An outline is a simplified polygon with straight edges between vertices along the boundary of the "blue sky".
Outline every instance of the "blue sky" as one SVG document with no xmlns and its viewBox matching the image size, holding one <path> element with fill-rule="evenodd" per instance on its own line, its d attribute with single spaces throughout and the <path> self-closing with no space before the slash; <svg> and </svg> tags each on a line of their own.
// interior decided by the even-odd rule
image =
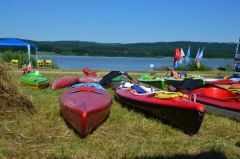
<svg viewBox="0 0 240 159">
<path fill-rule="evenodd" d="M 26 0 L 22 1 L 18 0 L 1 0 L 0 7 L 0 14 L 1 18 L 0 25 L 0 38 L 10 37 L 14 37 L 42 41 L 74 40 L 113 43 L 155 42 L 164 41 L 193 41 L 216 42 L 236 42 L 240 34 L 240 0 L 37 0 Z"/>
</svg>

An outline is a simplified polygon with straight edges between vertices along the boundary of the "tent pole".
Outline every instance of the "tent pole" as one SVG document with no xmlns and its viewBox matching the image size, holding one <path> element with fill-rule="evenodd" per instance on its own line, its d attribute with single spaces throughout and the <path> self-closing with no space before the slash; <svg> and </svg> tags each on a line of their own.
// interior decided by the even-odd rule
<svg viewBox="0 0 240 159">
<path fill-rule="evenodd" d="M 36 48 L 35 53 L 35 57 L 37 64 L 37 69 L 39 67 L 38 64 L 38 50 Z"/>
<path fill-rule="evenodd" d="M 36 51 L 36 57 L 37 67 L 38 69 L 38 54 L 39 54 L 37 49 Z"/>
<path fill-rule="evenodd" d="M 30 56 L 31 50 L 30 49 L 30 45 L 27 45 L 28 51 L 28 65 L 31 66 Z"/>
</svg>

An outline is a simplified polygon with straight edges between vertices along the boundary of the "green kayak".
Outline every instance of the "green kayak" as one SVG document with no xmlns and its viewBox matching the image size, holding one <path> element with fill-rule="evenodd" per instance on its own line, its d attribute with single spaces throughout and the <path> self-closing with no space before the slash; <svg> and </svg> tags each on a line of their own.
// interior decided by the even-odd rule
<svg viewBox="0 0 240 159">
<path fill-rule="evenodd" d="M 147 84 L 158 88 L 163 89 L 165 84 L 165 80 L 163 78 L 155 76 L 149 75 L 144 75 L 138 78 L 138 80 L 139 82 Z"/>
<path fill-rule="evenodd" d="M 180 78 L 168 77 L 165 78 L 166 83 L 171 84 L 177 84 L 182 82 L 185 78 L 198 79 L 202 79 L 204 82 L 206 78 L 204 78 L 200 76 L 197 76 L 191 75 L 189 76 L 184 78 Z M 204 83 L 203 84 L 204 86 Z"/>
<path fill-rule="evenodd" d="M 166 83 L 171 84 L 176 84 L 181 82 L 185 79 L 183 78 L 178 78 L 170 77 L 166 77 L 165 79 Z"/>
<path fill-rule="evenodd" d="M 49 86 L 49 81 L 47 77 L 37 71 L 33 72 L 31 72 L 27 74 L 21 76 L 20 78 L 20 82 L 21 82 L 26 85 L 34 89 L 41 89 L 45 88 Z"/>
</svg>

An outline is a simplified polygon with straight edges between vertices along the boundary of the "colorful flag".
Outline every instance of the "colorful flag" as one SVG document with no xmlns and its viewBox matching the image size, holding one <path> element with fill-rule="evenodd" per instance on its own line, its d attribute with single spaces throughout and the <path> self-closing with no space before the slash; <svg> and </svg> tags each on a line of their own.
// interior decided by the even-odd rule
<svg viewBox="0 0 240 159">
<path fill-rule="evenodd" d="M 204 48 L 200 48 L 202 49 L 199 49 L 199 51 L 196 57 L 196 61 L 199 62 L 201 62 L 203 55 Z"/>
<path fill-rule="evenodd" d="M 181 58 L 179 59 L 179 63 L 182 64 L 182 62 L 185 56 L 183 49 L 181 47 Z"/>
<path fill-rule="evenodd" d="M 238 42 L 235 55 L 234 66 L 234 70 L 240 70 L 240 39 L 239 37 L 239 42 Z"/>
<path fill-rule="evenodd" d="M 174 63 L 174 68 L 177 68 L 178 66 L 178 64 L 177 64 L 180 59 L 182 58 L 180 49 L 178 48 L 175 49 Z"/>
<path fill-rule="evenodd" d="M 202 59 L 203 55 L 204 48 L 199 48 L 196 56 L 195 61 L 197 65 L 198 68 L 200 68 L 200 63 Z"/>
<path fill-rule="evenodd" d="M 185 55 L 183 49 L 181 47 L 181 54 L 182 58 L 186 56 Z"/>
<path fill-rule="evenodd" d="M 189 46 L 186 57 L 185 58 L 185 64 L 188 65 L 189 65 L 190 61 L 190 46 Z"/>
<path fill-rule="evenodd" d="M 240 39 L 239 37 L 239 41 L 237 45 L 236 51 L 235 58 L 240 58 Z"/>
</svg>

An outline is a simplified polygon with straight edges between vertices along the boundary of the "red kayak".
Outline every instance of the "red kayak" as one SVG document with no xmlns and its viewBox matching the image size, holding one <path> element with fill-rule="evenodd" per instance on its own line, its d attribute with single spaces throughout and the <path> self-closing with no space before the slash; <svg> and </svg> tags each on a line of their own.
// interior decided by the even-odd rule
<svg viewBox="0 0 240 159">
<path fill-rule="evenodd" d="M 78 87 L 74 88 L 71 88 L 67 91 L 63 93 L 63 94 L 60 98 L 60 102 L 61 112 L 66 121 L 80 134 L 80 136 L 84 137 L 90 133 L 105 120 L 108 116 L 110 112 L 110 107 L 112 102 L 112 98 L 109 94 L 102 90 L 91 87 Z"/>
<path fill-rule="evenodd" d="M 100 81 L 102 78 L 103 77 L 95 76 L 82 76 L 84 77 L 80 77 L 79 80 L 80 83 L 100 83 Z"/>
<path fill-rule="evenodd" d="M 235 94 L 228 90 L 216 87 L 204 87 L 196 89 L 195 89 L 190 92 L 193 93 L 197 95 L 197 96 L 196 100 L 201 103 L 203 103 L 206 107 L 206 111 L 228 117 L 233 118 L 240 121 L 240 95 Z"/>
<path fill-rule="evenodd" d="M 196 103 L 184 98 L 179 97 L 167 99 L 160 99 L 148 94 L 136 95 L 132 93 L 131 92 L 131 88 L 127 88 L 123 89 L 118 88 L 117 90 L 116 88 L 116 97 L 122 102 L 131 106 L 141 109 L 158 117 L 182 130 L 186 133 L 191 135 L 197 133 L 200 127 L 204 117 L 204 112 L 205 108 L 202 104 Z"/>
<path fill-rule="evenodd" d="M 66 77 L 59 78 L 55 80 L 52 84 L 52 89 L 55 90 L 67 87 L 74 84 L 79 83 L 79 77 L 70 76 L 66 76 Z"/>
<path fill-rule="evenodd" d="M 98 76 L 97 73 L 98 72 L 93 71 L 86 67 L 87 68 L 83 68 L 82 71 L 84 75 L 89 76 L 87 75 L 94 76 Z"/>
<path fill-rule="evenodd" d="M 227 80 L 223 80 L 209 81 L 205 82 L 206 84 L 217 85 L 227 85 L 236 84 L 240 84 L 240 82 L 235 81 L 226 79 Z"/>
</svg>

